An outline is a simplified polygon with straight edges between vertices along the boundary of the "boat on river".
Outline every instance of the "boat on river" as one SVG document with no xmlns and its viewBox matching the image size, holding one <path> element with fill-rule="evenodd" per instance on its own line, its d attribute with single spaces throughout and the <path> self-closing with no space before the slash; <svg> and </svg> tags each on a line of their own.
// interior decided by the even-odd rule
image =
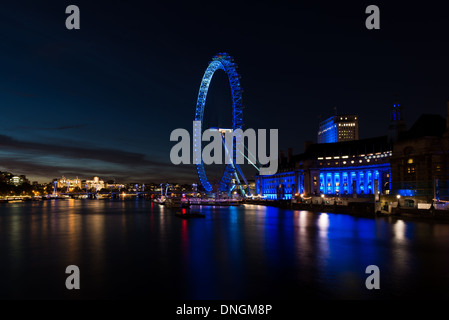
<svg viewBox="0 0 449 320">
<path fill-rule="evenodd" d="M 182 209 L 182 210 L 175 213 L 175 217 L 176 216 L 183 219 L 196 218 L 205 218 L 205 214 L 203 214 L 196 212 L 190 212 L 190 210 Z"/>
</svg>

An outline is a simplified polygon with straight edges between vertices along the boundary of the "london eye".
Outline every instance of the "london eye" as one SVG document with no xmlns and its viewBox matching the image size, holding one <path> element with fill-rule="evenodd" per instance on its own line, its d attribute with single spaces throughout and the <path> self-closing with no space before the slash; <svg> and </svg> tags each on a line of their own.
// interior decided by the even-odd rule
<svg viewBox="0 0 449 320">
<path fill-rule="evenodd" d="M 199 91 L 196 105 L 195 120 L 203 124 L 203 118 L 209 86 L 215 72 L 221 69 L 227 74 L 231 90 L 232 100 L 232 130 L 243 129 L 243 116 L 242 89 L 240 83 L 240 76 L 237 71 L 237 66 L 232 57 L 226 53 L 218 53 L 211 60 L 204 74 Z M 218 192 L 231 192 L 237 185 L 241 190 L 244 195 L 245 193 L 242 184 L 248 185 L 242 171 L 236 162 L 236 150 L 239 150 L 237 143 L 244 143 L 237 140 L 233 145 L 232 150 L 227 150 L 225 145 L 225 150 L 226 154 L 232 161 L 226 165 L 224 172 L 219 184 Z M 195 165 L 199 179 L 203 187 L 207 192 L 211 192 L 213 188 L 207 177 L 203 161 L 201 156 L 201 162 Z M 197 143 L 201 144 L 201 140 Z M 236 182 L 232 183 L 233 179 Z"/>
</svg>

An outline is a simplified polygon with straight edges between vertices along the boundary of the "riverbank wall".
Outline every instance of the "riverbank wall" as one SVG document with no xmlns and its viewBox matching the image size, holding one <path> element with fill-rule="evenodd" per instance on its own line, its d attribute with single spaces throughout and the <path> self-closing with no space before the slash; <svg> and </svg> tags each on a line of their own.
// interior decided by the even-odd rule
<svg viewBox="0 0 449 320">
<path fill-rule="evenodd" d="M 342 214 L 346 214 L 355 216 L 376 218 L 374 217 L 388 217 L 410 219 L 417 219 L 441 221 L 449 222 L 449 210 L 438 210 L 433 208 L 429 209 L 405 208 L 400 207 L 390 208 L 390 212 L 383 210 L 378 206 L 375 206 L 374 202 L 349 202 L 343 205 L 336 202 L 334 203 L 295 203 L 290 200 L 245 200 L 244 203 L 251 204 L 277 207 L 280 208 L 294 210 L 303 210 L 315 212 L 321 212 Z"/>
</svg>

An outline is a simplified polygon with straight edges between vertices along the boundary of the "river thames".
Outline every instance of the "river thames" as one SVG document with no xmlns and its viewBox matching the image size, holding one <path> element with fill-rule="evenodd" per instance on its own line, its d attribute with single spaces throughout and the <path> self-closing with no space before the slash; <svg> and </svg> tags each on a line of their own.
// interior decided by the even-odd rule
<svg viewBox="0 0 449 320">
<path fill-rule="evenodd" d="M 233 207 L 192 207 L 191 211 L 205 213 L 205 218 L 184 220 L 174 216 L 175 210 L 144 200 L 59 200 L 51 201 L 0 204 L 0 299 L 7 299 L 264 299 L 390 299 L 407 298 L 420 299 L 449 298 L 449 224 L 424 221 L 406 221 L 389 218 L 363 218 L 340 214 L 318 213 L 252 205 Z M 65 286 L 66 275 L 65 270 L 68 265 L 77 265 L 80 270 L 80 290 L 67 290 Z M 377 265 L 380 270 L 380 290 L 368 290 L 365 285 L 367 265 Z"/>
</svg>

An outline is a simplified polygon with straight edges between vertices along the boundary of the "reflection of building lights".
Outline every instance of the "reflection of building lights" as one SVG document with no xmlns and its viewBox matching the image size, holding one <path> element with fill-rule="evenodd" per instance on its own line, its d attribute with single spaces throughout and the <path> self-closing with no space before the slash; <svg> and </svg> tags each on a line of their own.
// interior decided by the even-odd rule
<svg viewBox="0 0 449 320">
<path fill-rule="evenodd" d="M 318 219 L 318 225 L 321 230 L 322 228 L 322 231 L 326 231 L 328 229 L 329 225 L 329 216 L 325 213 L 321 213 Z"/>
<path fill-rule="evenodd" d="M 394 228 L 393 226 L 395 237 L 399 240 L 404 240 L 405 238 L 406 225 L 402 220 L 398 220 L 394 225 Z"/>
</svg>

